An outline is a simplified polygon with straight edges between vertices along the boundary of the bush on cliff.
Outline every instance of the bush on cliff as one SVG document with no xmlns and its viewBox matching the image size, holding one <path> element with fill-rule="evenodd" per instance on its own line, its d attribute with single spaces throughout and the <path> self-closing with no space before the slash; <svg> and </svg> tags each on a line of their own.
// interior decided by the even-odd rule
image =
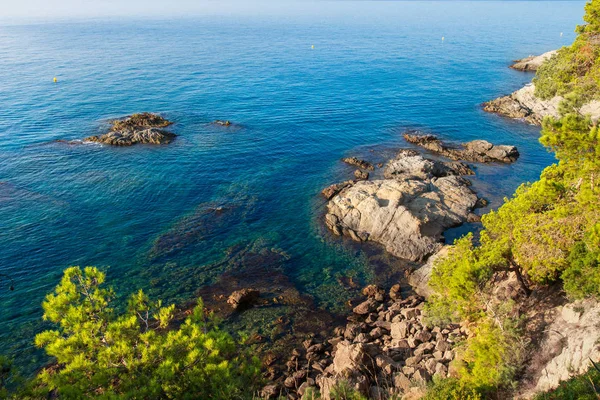
<svg viewBox="0 0 600 400">
<path fill-rule="evenodd" d="M 36 345 L 45 349 L 55 362 L 40 372 L 36 379 L 35 388 L 28 397 L 47 397 L 49 393 L 60 398 L 70 399 L 91 398 L 207 398 L 215 399 L 250 398 L 258 382 L 259 365 L 257 360 L 241 349 L 231 336 L 221 331 L 206 314 L 201 301 L 182 324 L 176 328 L 173 320 L 174 306 L 163 307 L 160 302 L 153 302 L 141 291 L 131 296 L 126 312 L 115 312 L 113 290 L 102 287 L 106 276 L 93 266 L 85 268 L 71 267 L 65 271 L 63 278 L 53 293 L 48 295 L 43 305 L 45 319 L 57 325 L 56 329 L 40 333 L 35 340 Z"/>
<path fill-rule="evenodd" d="M 478 245 L 474 245 L 472 235 L 459 239 L 447 258 L 437 261 L 429 284 L 435 292 L 426 308 L 429 320 L 462 322 L 471 332 L 469 339 L 458 347 L 455 366 L 460 376 L 457 382 L 484 395 L 500 390 L 510 390 L 522 364 L 524 349 L 518 307 L 496 293 L 496 281 L 513 272 L 524 296 L 549 284 L 561 283 L 567 296 L 574 299 L 600 296 L 600 131 L 595 123 L 579 113 L 579 109 L 586 101 L 600 96 L 600 0 L 591 0 L 586 7 L 586 25 L 578 28 L 579 35 L 572 47 L 564 48 L 538 71 L 536 86 L 538 96 L 545 98 L 561 95 L 566 96 L 560 107 L 561 118 L 547 118 L 543 121 L 541 143 L 556 154 L 558 162 L 544 170 L 537 182 L 524 184 L 497 210 L 482 217 L 483 229 Z"/>
<path fill-rule="evenodd" d="M 557 55 L 553 57 L 541 66 L 536 75 L 534 82 L 536 86 L 535 95 L 543 99 L 547 99 L 557 96 L 565 96 L 572 93 L 576 93 L 577 97 L 585 102 L 593 99 L 597 99 L 600 95 L 600 65 L 599 61 L 600 53 L 600 0 L 591 0 L 586 4 L 584 20 L 586 24 L 577 27 L 578 36 L 572 45 L 559 50 Z"/>
</svg>

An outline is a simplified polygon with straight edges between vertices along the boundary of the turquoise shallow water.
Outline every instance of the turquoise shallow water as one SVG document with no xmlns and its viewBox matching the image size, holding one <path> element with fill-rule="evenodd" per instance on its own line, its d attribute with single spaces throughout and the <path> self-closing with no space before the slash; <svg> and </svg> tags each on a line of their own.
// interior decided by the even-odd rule
<svg viewBox="0 0 600 400">
<path fill-rule="evenodd" d="M 573 41 L 573 27 L 580 22 L 584 2 L 567 2 L 333 2 L 323 8 L 316 2 L 299 14 L 279 12 L 249 17 L 236 15 L 156 20 L 65 21 L 30 24 L 0 22 L 0 272 L 12 276 L 16 291 L 0 290 L 0 353 L 18 355 L 34 365 L 44 358 L 32 350 L 32 337 L 40 329 L 41 301 L 69 265 L 96 265 L 107 269 L 110 282 L 123 294 L 142 287 L 169 301 L 184 301 L 238 265 L 226 263 L 233 245 L 274 250 L 284 256 L 275 263 L 301 293 L 311 294 L 319 306 L 337 311 L 346 291 L 338 282 L 340 275 L 355 276 L 362 283 L 378 278 L 382 266 L 360 248 L 328 236 L 319 223 L 324 201 L 317 195 L 324 186 L 349 177 L 352 170 L 338 162 L 342 156 L 359 155 L 378 161 L 404 145 L 401 134 L 407 128 L 420 128 L 449 140 L 464 141 L 478 138 L 518 146 L 522 156 L 513 166 L 479 166 L 474 186 L 496 206 L 523 181 L 534 180 L 553 159 L 537 142 L 539 129 L 482 112 L 479 103 L 516 89 L 533 77 L 507 68 L 511 59 L 560 47 Z M 141 111 L 159 112 L 176 122 L 172 129 L 180 136 L 171 146 L 118 148 L 57 143 L 57 139 L 80 139 L 104 128 L 108 119 Z M 234 130 L 209 125 L 214 119 L 230 119 L 241 126 Z"/>
</svg>

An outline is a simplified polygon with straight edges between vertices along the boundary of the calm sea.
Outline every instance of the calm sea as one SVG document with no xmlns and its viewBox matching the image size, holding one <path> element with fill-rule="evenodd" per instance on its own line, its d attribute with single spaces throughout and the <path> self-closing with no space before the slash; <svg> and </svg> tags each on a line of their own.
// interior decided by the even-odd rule
<svg viewBox="0 0 600 400">
<path fill-rule="evenodd" d="M 380 162 L 405 145 L 400 134 L 407 128 L 422 129 L 452 141 L 484 139 L 497 143 L 517 145 L 523 157 L 513 165 L 479 166 L 474 186 L 497 207 L 522 182 L 534 180 L 553 159 L 538 143 L 539 129 L 482 112 L 479 103 L 515 90 L 533 77 L 507 68 L 512 59 L 551 50 L 572 42 L 574 26 L 581 22 L 584 2 L 355 2 L 313 3 L 298 14 L 281 7 L 277 12 L 173 19 L 59 21 L 34 23 L 0 22 L 0 272 L 13 279 L 15 290 L 9 292 L 6 278 L 0 282 L 0 353 L 18 356 L 24 364 L 38 365 L 44 358 L 32 348 L 33 335 L 41 329 L 41 300 L 57 283 L 64 267 L 94 265 L 106 269 L 109 282 L 123 295 L 141 287 L 166 301 L 185 302 L 232 270 L 243 278 L 247 252 L 264 256 L 255 260 L 268 272 L 271 267 L 301 293 L 313 296 L 316 306 L 341 312 L 347 291 L 339 280 L 349 276 L 361 284 L 382 278 L 386 258 L 328 235 L 319 222 L 324 203 L 318 192 L 328 184 L 350 178 L 352 169 L 339 162 L 341 157 L 356 155 Z M 178 139 L 170 146 L 117 148 L 55 142 L 80 139 L 103 130 L 109 119 L 141 111 L 159 112 L 174 121 Z M 226 129 L 210 125 L 214 119 L 228 119 L 239 125 Z"/>
</svg>

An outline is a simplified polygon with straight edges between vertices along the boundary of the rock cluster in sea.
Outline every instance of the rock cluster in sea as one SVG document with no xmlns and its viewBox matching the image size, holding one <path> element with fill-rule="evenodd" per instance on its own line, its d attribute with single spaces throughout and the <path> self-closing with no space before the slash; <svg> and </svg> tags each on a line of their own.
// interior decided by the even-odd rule
<svg viewBox="0 0 600 400">
<path fill-rule="evenodd" d="M 173 141 L 176 135 L 164 129 L 173 123 L 156 114 L 148 113 L 139 113 L 118 120 L 112 121 L 110 131 L 104 134 L 85 138 L 83 142 L 94 142 L 116 146 L 129 146 L 137 144 L 167 144 Z"/>
<path fill-rule="evenodd" d="M 434 135 L 407 132 L 403 135 L 406 141 L 455 160 L 461 160 L 484 163 L 496 162 L 511 163 L 517 160 L 519 156 L 519 152 L 515 146 L 503 145 L 496 145 L 484 140 L 475 140 L 464 144 L 458 147 L 452 146 L 444 143 Z"/>
<path fill-rule="evenodd" d="M 300 399 L 310 388 L 319 390 L 322 399 L 327 400 L 331 398 L 332 389 L 341 383 L 346 384 L 373 399 L 380 399 L 420 393 L 426 383 L 434 377 L 444 378 L 449 375 L 450 363 L 455 357 L 453 345 L 466 337 L 466 331 L 457 325 L 431 327 L 426 324 L 422 312 L 423 298 L 419 296 L 401 297 L 399 285 L 394 285 L 388 293 L 376 286 L 370 285 L 363 289 L 364 301 L 354 307 L 346 325 L 335 328 L 333 337 L 327 340 L 307 339 L 302 347 L 292 351 L 286 364 L 288 372 L 277 382 L 266 386 L 262 391 L 263 398 L 275 398 L 284 394 L 290 399 Z"/>
<path fill-rule="evenodd" d="M 443 162 L 426 158 L 411 150 L 401 150 L 396 157 L 388 162 L 384 170 L 385 179 L 352 181 L 331 185 L 322 192 L 325 197 L 329 199 L 325 221 L 327 226 L 334 234 L 347 236 L 356 241 L 373 241 L 384 245 L 387 251 L 396 256 L 414 261 L 422 261 L 441 248 L 442 234 L 446 229 L 460 225 L 465 222 L 479 220 L 472 212 L 478 205 L 478 197 L 470 188 L 470 182 L 459 175 L 473 173 L 466 164 L 455 162 Z"/>
</svg>

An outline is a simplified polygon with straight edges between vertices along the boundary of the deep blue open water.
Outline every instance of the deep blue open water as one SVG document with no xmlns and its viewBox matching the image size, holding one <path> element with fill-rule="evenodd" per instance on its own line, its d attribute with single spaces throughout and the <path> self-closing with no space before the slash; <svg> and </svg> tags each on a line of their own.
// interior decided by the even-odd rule
<svg viewBox="0 0 600 400">
<path fill-rule="evenodd" d="M 482 112 L 479 103 L 517 89 L 533 76 L 508 69 L 510 60 L 554 49 L 572 42 L 574 26 L 581 21 L 584 2 L 350 2 L 312 3 L 299 14 L 284 9 L 251 16 L 237 15 L 144 20 L 124 19 L 32 23 L 0 22 L 0 272 L 13 278 L 15 291 L 8 291 L 5 280 L 0 288 L 0 353 L 15 355 L 34 365 L 44 359 L 31 349 L 34 334 L 41 329 L 41 300 L 57 284 L 63 269 L 71 265 L 94 265 L 107 269 L 109 282 L 123 295 L 140 287 L 167 301 L 183 302 L 193 297 L 198 289 L 215 282 L 222 273 L 240 265 L 227 264 L 228 257 L 240 247 L 283 254 L 277 266 L 300 292 L 314 296 L 317 306 L 338 311 L 345 292 L 338 279 L 341 275 L 355 276 L 362 284 L 377 278 L 378 273 L 366 251 L 329 236 L 322 228 L 320 217 L 324 203 L 318 192 L 326 185 L 350 177 L 352 170 L 338 161 L 345 156 L 358 155 L 378 161 L 405 145 L 400 135 L 405 128 L 418 128 L 453 141 L 480 139 L 518 146 L 522 156 L 514 165 L 479 166 L 474 187 L 496 206 L 522 182 L 534 180 L 554 158 L 538 144 L 539 129 Z M 159 112 L 173 121 L 178 138 L 172 145 L 113 148 L 94 145 L 70 145 L 55 141 L 80 139 L 105 129 L 107 120 L 140 111 Z M 240 125 L 226 130 L 209 125 L 214 119 L 228 119 Z"/>
</svg>

